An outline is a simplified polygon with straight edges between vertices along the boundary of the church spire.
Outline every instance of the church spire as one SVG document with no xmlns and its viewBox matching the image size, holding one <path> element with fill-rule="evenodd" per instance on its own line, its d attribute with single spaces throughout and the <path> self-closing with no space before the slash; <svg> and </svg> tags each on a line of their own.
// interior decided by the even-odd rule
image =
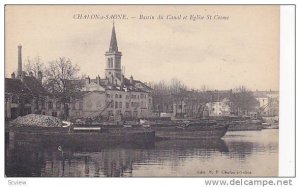
<svg viewBox="0 0 300 187">
<path fill-rule="evenodd" d="M 114 22 L 113 21 L 113 25 L 111 38 L 109 50 L 109 52 L 118 52 L 118 48 L 116 35 L 115 30 Z"/>
</svg>

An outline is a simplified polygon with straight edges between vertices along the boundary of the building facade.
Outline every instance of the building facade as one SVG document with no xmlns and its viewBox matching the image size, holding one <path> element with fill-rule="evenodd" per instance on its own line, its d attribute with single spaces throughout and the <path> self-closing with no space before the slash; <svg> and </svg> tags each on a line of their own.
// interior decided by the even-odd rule
<svg viewBox="0 0 300 187">
<path fill-rule="evenodd" d="M 230 116 L 231 114 L 231 107 L 230 100 L 227 98 L 225 98 L 220 101 L 210 102 L 206 104 L 206 105 L 208 109 L 209 116 Z"/>
<path fill-rule="evenodd" d="M 80 117 L 113 116 L 135 117 L 140 118 L 152 116 L 152 100 L 151 93 L 152 89 L 142 82 L 138 80 L 134 80 L 133 76 L 126 78 L 122 70 L 121 61 L 122 54 L 118 48 L 115 27 L 113 24 L 110 44 L 108 50 L 105 54 L 106 65 L 105 70 L 105 77 L 100 78 L 99 74 L 94 80 L 88 77 L 81 81 L 85 83 L 82 89 L 82 93 L 76 98 L 72 98 L 71 106 L 70 110 L 71 116 L 75 118 Z"/>
<path fill-rule="evenodd" d="M 261 116 L 266 117 L 279 116 L 279 92 L 277 91 L 257 91 L 254 93 L 255 97 L 259 103 L 259 109 L 258 109 Z"/>
<path fill-rule="evenodd" d="M 22 69 L 22 47 L 20 44 L 18 47 L 18 65 L 17 76 L 14 72 L 11 74 L 11 78 L 5 78 L 5 119 L 9 120 L 17 118 L 19 116 L 23 116 L 29 114 L 39 114 L 56 116 L 60 116 L 64 114 L 62 103 L 61 103 L 55 98 L 43 87 L 42 82 L 42 72 L 38 72 L 37 78 L 36 76 L 35 78 L 31 72 L 28 77 Z"/>
<path fill-rule="evenodd" d="M 68 102 L 63 104 L 43 87 L 42 82 L 42 73 L 38 72 L 38 77 L 33 77 L 32 73 L 28 77 L 22 70 L 22 46 L 18 46 L 18 67 L 17 76 L 13 73 L 11 78 L 5 78 L 5 114 L 7 119 L 15 118 L 21 115 L 25 115 L 31 113 L 47 115 L 70 119 L 96 117 L 115 117 L 119 116 L 140 118 L 152 117 L 152 98 L 151 93 L 152 89 L 144 83 L 132 77 L 126 78 L 122 70 L 121 61 L 122 54 L 118 49 L 115 27 L 113 24 L 110 46 L 108 50 L 105 54 L 106 65 L 105 70 L 105 76 L 101 79 L 99 75 L 94 79 L 88 77 L 82 80 L 68 80 L 83 85 L 81 89 L 76 95 L 71 97 Z"/>
</svg>

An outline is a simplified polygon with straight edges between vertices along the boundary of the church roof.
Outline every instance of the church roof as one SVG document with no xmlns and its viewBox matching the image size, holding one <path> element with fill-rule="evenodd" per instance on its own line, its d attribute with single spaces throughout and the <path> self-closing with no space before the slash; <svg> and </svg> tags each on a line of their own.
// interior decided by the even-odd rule
<svg viewBox="0 0 300 187">
<path fill-rule="evenodd" d="M 114 23 L 113 25 L 111 39 L 109 48 L 109 52 L 118 52 L 118 48 L 116 35 Z"/>
</svg>

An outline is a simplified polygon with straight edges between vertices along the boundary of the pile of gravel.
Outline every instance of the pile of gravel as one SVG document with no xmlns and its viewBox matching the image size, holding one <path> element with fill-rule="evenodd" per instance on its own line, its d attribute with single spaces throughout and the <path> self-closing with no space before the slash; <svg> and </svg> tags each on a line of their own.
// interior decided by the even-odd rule
<svg viewBox="0 0 300 187">
<path fill-rule="evenodd" d="M 16 127 L 26 127 L 24 126 L 33 127 L 61 127 L 62 125 L 62 124 L 61 120 L 55 117 L 51 116 L 42 115 L 34 114 L 28 114 L 30 115 L 22 116 L 21 116 L 10 122 L 11 126 Z"/>
</svg>

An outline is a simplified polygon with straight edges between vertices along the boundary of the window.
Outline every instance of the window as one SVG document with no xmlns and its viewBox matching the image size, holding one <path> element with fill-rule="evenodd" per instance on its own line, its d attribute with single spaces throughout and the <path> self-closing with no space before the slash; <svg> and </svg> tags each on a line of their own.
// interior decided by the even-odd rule
<svg viewBox="0 0 300 187">
<path fill-rule="evenodd" d="M 7 103 L 9 100 L 9 95 L 6 94 L 5 97 L 5 102 Z"/>
<path fill-rule="evenodd" d="M 36 97 L 34 100 L 34 109 L 38 109 L 38 99 Z"/>
<path fill-rule="evenodd" d="M 14 104 L 18 103 L 18 97 L 14 95 L 12 97 L 12 103 L 16 103 Z"/>
<path fill-rule="evenodd" d="M 126 108 L 129 108 L 129 104 L 130 103 L 126 102 Z"/>
<path fill-rule="evenodd" d="M 119 102 L 119 108 L 122 108 L 122 102 Z"/>
<path fill-rule="evenodd" d="M 72 104 L 71 108 L 72 106 L 72 110 L 75 110 L 76 108 L 76 101 L 73 101 Z"/>
<path fill-rule="evenodd" d="M 30 104 L 31 103 L 31 99 L 27 97 L 24 98 L 24 103 L 26 104 Z"/>
<path fill-rule="evenodd" d="M 122 98 L 122 95 L 120 94 L 119 98 Z"/>
<path fill-rule="evenodd" d="M 48 109 L 53 109 L 53 104 L 50 100 L 48 103 Z"/>
<path fill-rule="evenodd" d="M 81 100 L 79 103 L 79 109 L 82 110 L 83 108 L 83 102 Z"/>
<path fill-rule="evenodd" d="M 116 100 L 115 104 L 115 108 L 118 108 L 118 102 Z"/>
<path fill-rule="evenodd" d="M 115 94 L 115 98 L 118 98 L 118 94 Z"/>
<path fill-rule="evenodd" d="M 113 59 L 112 58 L 108 58 L 108 66 L 109 68 L 113 68 Z"/>
<path fill-rule="evenodd" d="M 61 104 L 58 100 L 58 102 L 56 102 L 56 109 L 61 109 Z"/>
<path fill-rule="evenodd" d="M 41 103 L 42 109 L 45 109 L 45 100 L 43 99 L 42 98 Z"/>
<path fill-rule="evenodd" d="M 110 68 L 113 68 L 114 64 L 113 66 L 113 58 L 109 58 L 110 64 Z"/>
<path fill-rule="evenodd" d="M 120 59 L 121 61 L 120 57 L 115 57 L 115 64 L 116 68 L 120 68 Z"/>
</svg>

